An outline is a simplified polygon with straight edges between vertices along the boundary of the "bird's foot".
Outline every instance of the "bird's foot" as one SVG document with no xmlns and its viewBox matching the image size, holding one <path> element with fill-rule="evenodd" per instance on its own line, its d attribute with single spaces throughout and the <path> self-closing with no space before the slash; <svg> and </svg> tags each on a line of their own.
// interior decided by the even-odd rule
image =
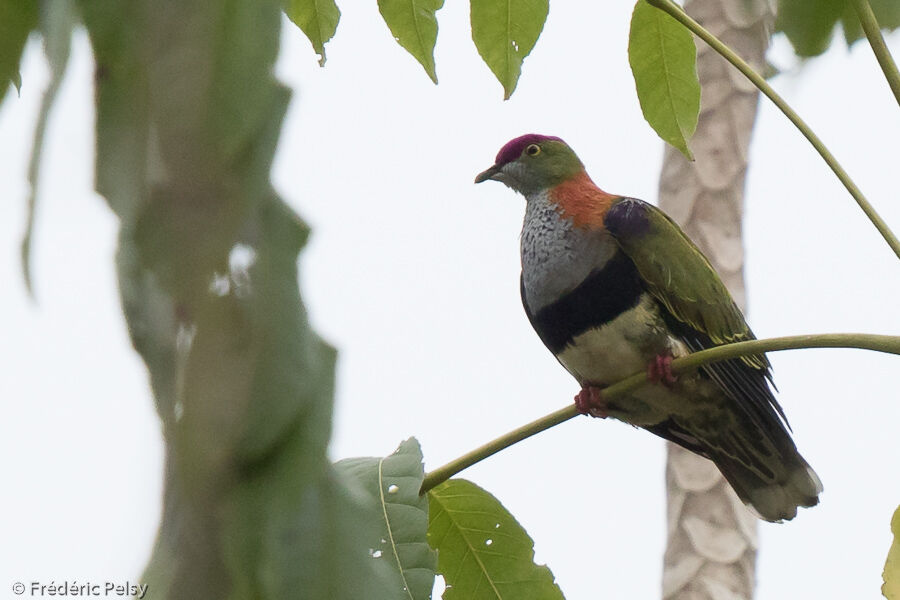
<svg viewBox="0 0 900 600">
<path fill-rule="evenodd" d="M 603 396 L 601 387 L 586 385 L 581 390 L 574 398 L 576 408 L 580 414 L 588 415 L 599 418 L 606 418 L 608 415 L 608 406 Z"/>
<path fill-rule="evenodd" d="M 672 372 L 671 365 L 674 357 L 670 354 L 662 354 L 656 356 L 649 364 L 647 370 L 647 377 L 651 382 L 659 384 L 660 383 L 668 387 L 672 387 L 677 381 L 677 376 Z"/>
</svg>

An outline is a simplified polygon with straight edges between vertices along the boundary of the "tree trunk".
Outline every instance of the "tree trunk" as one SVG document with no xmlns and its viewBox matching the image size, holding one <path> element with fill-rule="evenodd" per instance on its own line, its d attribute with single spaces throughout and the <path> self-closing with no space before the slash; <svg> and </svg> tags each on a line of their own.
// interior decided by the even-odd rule
<svg viewBox="0 0 900 600">
<path fill-rule="evenodd" d="M 691 146 L 697 161 L 690 163 L 676 150 L 667 146 L 660 181 L 659 205 L 678 222 L 710 260 L 743 310 L 746 306 L 743 273 L 742 212 L 749 143 L 756 115 L 758 92 L 749 82 L 706 45 L 698 42 L 698 72 L 702 86 L 701 117 Z M 668 538 L 664 559 L 663 599 L 726 600 L 750 599 L 754 592 L 757 519 L 745 508 L 712 462 L 672 444 L 668 444 L 666 477 Z M 768 0 L 689 0 L 685 10 L 759 70 L 764 67 L 773 12 Z"/>
</svg>

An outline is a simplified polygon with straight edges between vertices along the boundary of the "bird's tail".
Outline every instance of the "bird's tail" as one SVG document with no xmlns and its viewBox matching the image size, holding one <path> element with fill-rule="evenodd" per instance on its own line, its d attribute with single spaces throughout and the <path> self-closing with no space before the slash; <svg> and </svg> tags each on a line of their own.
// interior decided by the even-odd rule
<svg viewBox="0 0 900 600">
<path fill-rule="evenodd" d="M 741 427 L 732 426 L 706 427 L 702 432 L 687 429 L 674 420 L 670 419 L 653 426 L 644 426 L 650 431 L 713 461 L 741 500 L 759 517 L 767 521 L 778 522 L 795 518 L 798 507 L 814 507 L 823 488 L 820 478 L 799 453 L 789 433 L 780 423 L 765 429 L 746 423 Z"/>
<path fill-rule="evenodd" d="M 773 522 L 789 520 L 796 516 L 798 507 L 811 507 L 816 505 L 823 487 L 819 477 L 797 450 L 787 431 L 779 431 L 784 436 L 774 445 L 762 440 L 755 440 L 755 444 L 748 444 L 746 440 L 739 440 L 734 432 L 725 433 L 723 443 L 710 451 L 710 457 L 742 501 L 762 519 Z"/>
</svg>

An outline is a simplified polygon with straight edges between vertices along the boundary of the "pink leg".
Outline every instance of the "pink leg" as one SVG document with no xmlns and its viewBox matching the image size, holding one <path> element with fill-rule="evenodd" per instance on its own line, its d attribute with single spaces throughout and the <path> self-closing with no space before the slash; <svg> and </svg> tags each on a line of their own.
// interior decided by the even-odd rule
<svg viewBox="0 0 900 600">
<path fill-rule="evenodd" d="M 599 418 L 606 418 L 608 415 L 606 402 L 602 395 L 602 388 L 586 384 L 574 398 L 576 408 L 580 414 L 584 414 Z"/>
<path fill-rule="evenodd" d="M 668 387 L 672 386 L 677 382 L 677 378 L 670 367 L 673 360 L 672 354 L 664 354 L 658 355 L 649 363 L 647 370 L 647 377 L 651 382 L 660 383 Z"/>
</svg>

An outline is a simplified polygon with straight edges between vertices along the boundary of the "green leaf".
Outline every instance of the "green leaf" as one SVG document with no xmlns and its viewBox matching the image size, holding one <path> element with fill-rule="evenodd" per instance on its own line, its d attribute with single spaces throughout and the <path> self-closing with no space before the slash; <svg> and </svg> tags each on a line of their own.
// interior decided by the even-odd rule
<svg viewBox="0 0 900 600">
<path fill-rule="evenodd" d="M 480 55 L 503 86 L 504 90 L 504 99 L 508 99 L 515 89 L 520 75 L 523 60 L 531 52 L 541 33 L 549 11 L 549 0 L 470 0 L 470 17 L 473 40 Z"/>
<path fill-rule="evenodd" d="M 428 519 L 428 499 L 418 493 L 424 478 L 421 450 L 418 441 L 413 437 L 402 443 L 394 453 L 384 458 L 365 457 L 342 460 L 335 464 L 337 470 L 355 481 L 369 494 L 371 505 L 380 516 L 378 536 L 370 542 L 370 554 L 381 564 L 401 575 L 404 597 L 410 600 L 429 600 L 433 588 L 436 565 L 436 553 L 429 547 L 427 539 Z"/>
<path fill-rule="evenodd" d="M 827 50 L 831 43 L 835 26 L 840 22 L 848 46 L 864 37 L 855 9 L 848 0 L 818 0 L 814 2 L 807 0 L 779 0 L 776 21 L 776 31 L 785 33 L 798 56 L 805 57 L 818 56 Z M 900 3 L 895 0 L 868 0 L 882 29 L 893 30 L 900 27 Z"/>
<path fill-rule="evenodd" d="M 434 59 L 434 50 L 438 29 L 435 13 L 443 6 L 443 0 L 378 0 L 379 10 L 396 41 L 414 57 L 422 66 L 433 82 L 437 83 Z"/>
<path fill-rule="evenodd" d="M 662 139 L 682 152 L 688 159 L 694 160 L 687 143 L 696 129 L 700 108 L 700 88 L 696 67 L 696 48 L 691 33 L 666 13 L 650 5 L 644 0 L 637 0 L 632 17 L 628 51 L 630 64 L 635 81 L 638 96 L 644 117 Z"/>
<path fill-rule="evenodd" d="M 889 600 L 900 600 L 900 507 L 898 507 L 893 516 L 891 522 L 891 528 L 894 538 L 891 548 L 889 550 L 883 573 L 883 579 L 884 583 L 881 589 L 883 596 Z"/>
<path fill-rule="evenodd" d="M 311 43 L 315 51 L 319 56 L 319 65 L 324 67 L 326 57 L 324 45 L 334 36 L 341 14 L 334 0 L 285 0 L 285 11 L 288 16 L 304 33 Z"/>
<path fill-rule="evenodd" d="M 896 0 L 868 0 L 881 29 L 890 31 L 900 28 L 900 3 Z M 856 12 L 851 4 L 847 1 L 841 21 L 845 39 L 848 46 L 865 37 Z"/>
<path fill-rule="evenodd" d="M 19 66 L 25 43 L 30 32 L 38 26 L 38 0 L 0 0 L 0 104 L 4 98 L 11 82 L 18 90 L 21 85 Z"/>
<path fill-rule="evenodd" d="M 798 56 L 805 57 L 817 56 L 825 51 L 830 44 L 834 27 L 840 18 L 845 7 L 846 0 L 779 0 L 776 21 L 776 30 L 785 33 Z"/>
<path fill-rule="evenodd" d="M 365 541 L 378 538 L 381 515 L 366 493 L 358 492 L 326 458 L 332 418 L 335 351 L 312 330 L 298 287 L 298 254 L 309 233 L 304 223 L 271 187 L 270 170 L 290 93 L 273 75 L 282 23 L 282 0 L 167 3 L 163 11 L 154 0 L 79 2 L 96 61 L 96 184 L 121 222 L 116 256 L 122 301 L 133 345 L 146 363 L 166 443 L 165 508 L 153 555 L 143 577 L 156 600 L 180 598 L 262 599 L 402 600 L 402 586 L 397 570 L 378 568 Z"/>
<path fill-rule="evenodd" d="M 39 20 L 44 49 L 51 71 L 51 78 L 43 94 L 32 146 L 28 174 L 30 190 L 27 202 L 26 224 L 21 244 L 21 261 L 24 279 L 29 294 L 34 295 L 30 265 L 32 241 L 38 197 L 38 186 L 45 134 L 50 112 L 55 102 L 57 94 L 65 73 L 70 51 L 72 33 L 75 23 L 75 8 L 72 0 L 46 0 Z"/>
<path fill-rule="evenodd" d="M 430 509 L 428 538 L 431 545 L 438 550 L 439 571 L 443 574 L 447 587 L 443 596 L 444 600 L 559 600 L 564 597 L 548 567 L 534 564 L 533 541 L 521 526 L 496 498 L 470 481 L 452 478 L 428 492 Z"/>
</svg>

